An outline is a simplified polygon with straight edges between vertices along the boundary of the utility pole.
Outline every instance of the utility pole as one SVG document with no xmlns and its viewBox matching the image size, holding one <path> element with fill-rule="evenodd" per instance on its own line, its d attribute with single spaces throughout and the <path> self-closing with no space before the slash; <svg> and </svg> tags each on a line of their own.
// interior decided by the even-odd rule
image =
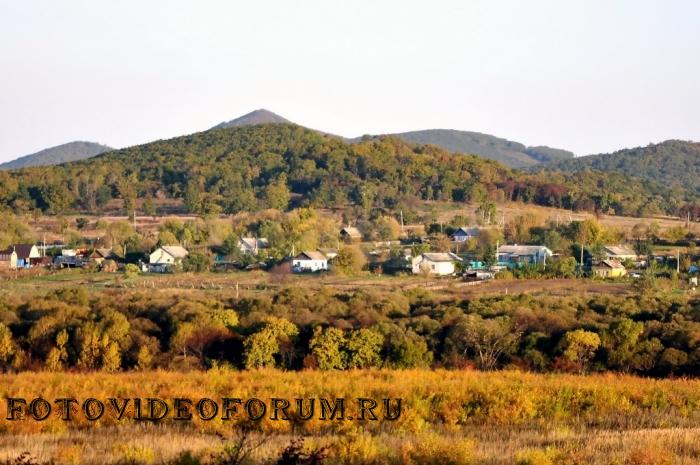
<svg viewBox="0 0 700 465">
<path fill-rule="evenodd" d="M 404 233 L 404 222 L 403 213 L 401 209 L 400 211 L 401 229 L 402 236 Z"/>
<path fill-rule="evenodd" d="M 677 263 L 676 261 L 677 266 L 676 269 L 677 273 L 680 273 L 680 249 L 677 249 Z"/>
</svg>

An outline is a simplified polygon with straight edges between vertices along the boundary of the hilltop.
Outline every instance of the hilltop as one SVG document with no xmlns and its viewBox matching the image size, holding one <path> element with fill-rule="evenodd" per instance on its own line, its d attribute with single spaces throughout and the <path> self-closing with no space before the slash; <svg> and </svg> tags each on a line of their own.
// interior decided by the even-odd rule
<svg viewBox="0 0 700 465">
<path fill-rule="evenodd" d="M 92 142 L 80 141 L 75 141 L 53 147 L 0 164 L 0 168 L 5 170 L 39 166 L 46 166 L 87 159 L 114 149 L 108 146 Z"/>
<path fill-rule="evenodd" d="M 523 168 L 555 160 L 572 159 L 574 154 L 568 151 L 544 146 L 528 147 L 523 144 L 483 133 L 465 131 L 441 129 L 431 129 L 392 134 L 394 136 L 409 142 L 419 144 L 430 144 L 435 145 L 451 152 L 459 153 L 472 154 L 488 159 L 497 161 L 513 168 Z"/>
<path fill-rule="evenodd" d="M 700 143 L 677 140 L 670 140 L 657 144 L 651 144 L 647 146 L 621 150 L 608 154 L 593 155 L 554 162 L 543 166 L 544 169 L 574 173 L 591 170 L 597 170 L 607 172 L 617 172 L 646 179 L 667 185 L 687 189 L 700 194 Z"/>
<path fill-rule="evenodd" d="M 270 124 L 286 124 L 292 122 L 285 118 L 266 109 L 259 109 L 229 121 L 220 123 L 210 129 L 232 128 L 249 125 Z"/>
</svg>

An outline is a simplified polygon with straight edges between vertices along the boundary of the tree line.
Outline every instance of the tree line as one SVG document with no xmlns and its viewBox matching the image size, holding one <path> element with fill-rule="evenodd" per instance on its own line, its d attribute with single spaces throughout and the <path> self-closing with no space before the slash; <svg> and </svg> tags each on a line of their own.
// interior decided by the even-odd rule
<svg viewBox="0 0 700 465">
<path fill-rule="evenodd" d="M 335 370 L 372 367 L 402 368 L 443 366 L 457 368 L 468 366 L 486 370 L 509 366 L 538 371 L 622 371 L 656 376 L 700 374 L 700 299 L 646 290 L 633 295 L 616 296 L 610 295 L 557 297 L 553 296 L 506 295 L 447 301 L 425 290 L 395 291 L 363 290 L 354 292 L 288 288 L 236 298 L 224 291 L 179 293 L 124 291 L 103 291 L 91 294 L 79 287 L 54 290 L 41 297 L 10 296 L 0 304 L 0 367 L 4 370 L 143 370 L 157 367 L 169 369 L 199 369 L 223 364 L 241 368 L 276 367 L 289 370 L 308 369 Z"/>
</svg>

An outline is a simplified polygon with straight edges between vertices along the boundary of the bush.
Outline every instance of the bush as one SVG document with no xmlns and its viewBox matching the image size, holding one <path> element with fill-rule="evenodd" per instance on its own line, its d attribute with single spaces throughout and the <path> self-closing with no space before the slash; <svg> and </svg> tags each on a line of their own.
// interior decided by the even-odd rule
<svg viewBox="0 0 700 465">
<path fill-rule="evenodd" d="M 182 262 L 182 267 L 183 271 L 188 272 L 203 272 L 208 271 L 211 265 L 211 258 L 207 255 L 199 253 L 192 253 L 187 256 Z"/>
<path fill-rule="evenodd" d="M 127 264 L 124 269 L 124 275 L 126 279 L 133 279 L 137 277 L 140 273 L 139 267 L 137 265 L 133 264 Z"/>
</svg>

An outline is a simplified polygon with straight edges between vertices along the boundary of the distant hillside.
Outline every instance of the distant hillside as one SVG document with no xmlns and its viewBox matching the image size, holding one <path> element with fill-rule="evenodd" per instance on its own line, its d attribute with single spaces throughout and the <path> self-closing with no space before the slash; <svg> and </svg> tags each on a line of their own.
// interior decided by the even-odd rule
<svg viewBox="0 0 700 465">
<path fill-rule="evenodd" d="M 62 163 L 87 159 L 114 149 L 110 147 L 92 142 L 76 141 L 43 150 L 33 154 L 24 156 L 8 162 L 0 164 L 0 169 L 16 169 L 28 167 L 57 165 Z"/>
<path fill-rule="evenodd" d="M 548 164 L 543 167 L 547 169 L 573 173 L 588 170 L 613 171 L 658 182 L 666 185 L 684 188 L 700 194 L 700 143 L 675 140 L 670 140 L 664 142 L 643 147 L 622 150 L 609 154 L 592 155 Z"/>
<path fill-rule="evenodd" d="M 522 144 L 493 136 L 476 132 L 440 129 L 432 129 L 392 134 L 410 143 L 435 145 L 451 152 L 471 154 L 484 158 L 498 161 L 514 168 L 520 168 L 532 166 L 540 163 L 555 160 L 574 158 L 574 154 L 568 151 L 550 148 L 545 146 L 529 147 Z"/>
<path fill-rule="evenodd" d="M 217 129 L 237 127 L 249 125 L 280 123 L 291 123 L 290 121 L 270 111 L 263 109 L 259 109 L 227 122 L 223 122 L 213 127 L 212 129 Z"/>
<path fill-rule="evenodd" d="M 28 212 L 36 208 L 55 214 L 73 211 L 104 212 L 111 200 L 121 198 L 131 203 L 137 198 L 180 199 L 191 213 L 236 213 L 271 208 L 282 210 L 300 206 L 331 208 L 356 205 L 368 210 L 407 209 L 417 200 L 479 202 L 486 198 L 589 211 L 597 210 L 629 215 L 641 212 L 675 213 L 684 200 L 683 193 L 676 193 L 650 182 L 615 173 L 592 173 L 585 177 L 554 172 L 531 174 L 513 170 L 497 162 L 463 154 L 454 154 L 433 145 L 415 145 L 393 136 L 374 137 L 353 144 L 292 124 L 265 124 L 208 131 L 113 151 L 87 160 L 55 166 L 0 172 L 0 206 Z"/>
</svg>

